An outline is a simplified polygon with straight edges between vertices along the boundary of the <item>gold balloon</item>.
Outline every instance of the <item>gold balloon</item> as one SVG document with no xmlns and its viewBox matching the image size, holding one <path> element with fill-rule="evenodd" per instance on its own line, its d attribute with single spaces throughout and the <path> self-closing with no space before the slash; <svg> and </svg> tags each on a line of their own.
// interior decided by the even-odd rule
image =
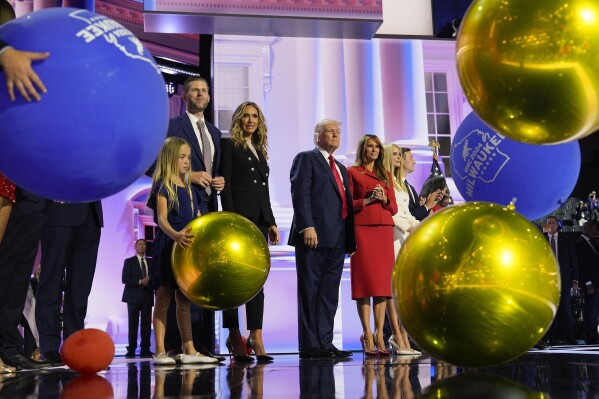
<svg viewBox="0 0 599 399">
<path fill-rule="evenodd" d="M 456 375 L 439 381 L 426 388 L 419 399 L 452 399 L 475 398 L 509 398 L 532 399 L 546 399 L 550 397 L 547 393 L 539 392 L 532 392 L 529 388 L 522 385 L 515 381 L 510 380 L 502 376 L 477 372 Z"/>
<path fill-rule="evenodd" d="M 177 245 L 173 247 L 172 258 L 172 270 L 179 287 L 189 300 L 203 308 L 211 310 L 225 310 L 235 308 L 245 303 L 255 296 L 263 286 L 268 276 L 270 268 L 270 255 L 267 242 L 257 226 L 244 217 L 233 212 L 212 212 L 195 219 L 187 225 L 194 236 L 192 244 L 188 248 L 184 249 Z"/>
<path fill-rule="evenodd" d="M 519 214 L 503 206 L 482 202 L 472 202 L 449 207 L 424 220 L 401 247 L 393 273 L 393 290 L 401 320 L 411 337 L 431 356 L 452 364 L 468 367 L 485 367 L 513 360 L 536 344 L 545 333 L 555 315 L 560 295 L 560 277 L 558 265 L 547 240 L 536 227 Z"/>
<path fill-rule="evenodd" d="M 508 137 L 518 141 L 534 144 L 560 143 L 577 140 L 599 129 L 599 1 L 581 0 L 475 0 L 463 18 L 457 40 L 457 66 L 462 87 L 470 104 L 478 115 L 490 126 Z"/>
</svg>

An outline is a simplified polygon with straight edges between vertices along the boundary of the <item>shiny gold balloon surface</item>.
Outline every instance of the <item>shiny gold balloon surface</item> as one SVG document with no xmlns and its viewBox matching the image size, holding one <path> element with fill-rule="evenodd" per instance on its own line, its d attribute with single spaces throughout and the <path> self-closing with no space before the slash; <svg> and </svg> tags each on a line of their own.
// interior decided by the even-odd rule
<svg viewBox="0 0 599 399">
<path fill-rule="evenodd" d="M 481 202 L 473 202 L 448 207 L 423 221 L 401 247 L 393 273 L 393 290 L 401 320 L 411 337 L 431 356 L 455 365 L 470 367 L 483 367 L 503 363 L 517 357 L 537 343 L 545 333 L 556 312 L 560 294 L 560 278 L 558 265 L 547 241 L 539 230 L 519 214 L 500 205 Z"/>
<path fill-rule="evenodd" d="M 474 0 L 461 23 L 457 41 L 457 63 L 460 81 L 470 104 L 481 119 L 497 131 L 517 141 L 534 144 L 560 143 L 579 139 L 597 130 L 599 126 L 599 1 L 593 0 Z"/>
<path fill-rule="evenodd" d="M 425 389 L 419 399 L 453 399 L 476 398 L 508 398 L 531 399 L 549 399 L 549 394 L 540 392 L 532 392 L 529 388 L 522 385 L 515 381 L 510 380 L 501 376 L 490 374 L 479 373 L 469 373 L 456 375 L 436 382 Z"/>
<path fill-rule="evenodd" d="M 188 224 L 194 237 L 191 245 L 185 249 L 175 245 L 172 254 L 172 269 L 178 285 L 183 293 L 194 303 L 203 308 L 211 310 L 225 310 L 235 308 L 250 300 L 263 286 L 268 276 L 270 268 L 270 255 L 267 242 L 258 228 L 246 218 L 231 212 L 213 212 L 199 217 Z"/>
</svg>

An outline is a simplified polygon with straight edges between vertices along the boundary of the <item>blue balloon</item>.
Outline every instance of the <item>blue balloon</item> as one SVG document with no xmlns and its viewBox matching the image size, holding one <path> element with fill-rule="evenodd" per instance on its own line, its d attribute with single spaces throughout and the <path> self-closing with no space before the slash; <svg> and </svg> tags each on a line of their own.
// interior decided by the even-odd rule
<svg viewBox="0 0 599 399">
<path fill-rule="evenodd" d="M 575 142 L 557 145 L 535 145 L 525 144 L 508 138 L 496 132 L 483 122 L 473 111 L 464 119 L 453 138 L 450 156 L 450 163 L 453 179 L 460 193 L 466 201 L 485 201 L 508 205 L 512 198 L 517 198 L 516 211 L 530 220 L 535 220 L 551 213 L 567 200 L 575 186 L 580 172 L 581 158 L 579 144 Z"/>
<path fill-rule="evenodd" d="M 0 38 L 19 50 L 50 52 L 50 58 L 34 64 L 34 68 L 48 89 L 41 101 L 28 103 L 19 96 L 16 102 L 10 101 L 6 91 L 6 79 L 4 73 L 0 73 L 0 169 L 16 184 L 46 198 L 76 202 L 94 201 L 116 193 L 129 185 L 142 175 L 156 157 L 166 136 L 169 114 L 168 98 L 161 72 L 152 56 L 144 47 L 138 38 L 116 21 L 87 10 L 71 8 L 49 8 L 26 15 L 0 26 Z"/>
</svg>

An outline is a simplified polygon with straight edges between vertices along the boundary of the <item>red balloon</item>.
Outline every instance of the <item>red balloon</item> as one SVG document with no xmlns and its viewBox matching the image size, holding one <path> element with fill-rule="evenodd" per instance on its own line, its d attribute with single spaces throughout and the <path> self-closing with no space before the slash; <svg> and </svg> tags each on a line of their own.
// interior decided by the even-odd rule
<svg viewBox="0 0 599 399">
<path fill-rule="evenodd" d="M 75 399 L 86 398 L 90 399 L 95 398 L 114 398 L 114 392 L 111 384 L 103 377 L 96 375 L 82 375 L 68 382 L 62 392 L 61 399 Z"/>
<path fill-rule="evenodd" d="M 115 346 L 113 341 L 109 335 L 103 331 L 91 328 L 81 330 L 71 335 L 65 340 L 61 349 L 61 355 L 64 362 L 72 369 L 80 373 L 87 374 L 93 374 L 105 369 L 109 366 L 113 359 L 115 354 Z"/>
</svg>

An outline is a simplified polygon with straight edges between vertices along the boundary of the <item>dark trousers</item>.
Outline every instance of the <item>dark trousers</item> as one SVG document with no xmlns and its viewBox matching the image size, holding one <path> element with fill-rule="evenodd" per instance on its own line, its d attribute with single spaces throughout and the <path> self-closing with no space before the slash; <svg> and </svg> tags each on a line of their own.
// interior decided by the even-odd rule
<svg viewBox="0 0 599 399">
<path fill-rule="evenodd" d="M 81 226 L 76 227 L 60 226 L 45 226 L 42 233 L 42 268 L 37 292 L 36 319 L 40 340 L 40 349 L 42 353 L 58 351 L 61 344 L 61 328 L 59 318 L 59 314 L 62 304 L 64 324 L 63 329 L 64 340 L 73 333 L 84 328 L 84 322 L 87 311 L 88 298 L 91 291 L 96 264 L 99 241 L 101 231 L 90 215 L 88 222 Z M 66 274 L 64 289 L 64 300 L 62 295 L 63 279 L 66 267 Z"/>
<path fill-rule="evenodd" d="M 552 341 L 561 340 L 565 341 L 570 344 L 574 344 L 573 320 L 570 290 L 569 286 L 562 286 L 559 304 L 555 318 L 547 333 L 547 337 Z"/>
<path fill-rule="evenodd" d="M 245 304 L 246 312 L 247 329 L 250 330 L 262 329 L 263 324 L 264 304 L 264 292 L 262 288 L 252 299 Z M 238 308 L 223 311 L 223 328 L 230 328 L 239 329 Z M 257 225 L 264 236 L 267 241 L 268 239 L 268 231 L 269 227 L 264 224 Z"/>
<path fill-rule="evenodd" d="M 585 331 L 585 337 L 586 343 L 599 343 L 599 335 L 598 331 L 599 317 L 599 293 L 597 292 L 591 294 L 585 293 L 585 300 L 583 312 L 583 316 Z"/>
<path fill-rule="evenodd" d="M 334 318 L 338 307 L 339 289 L 345 255 L 345 232 L 341 231 L 335 247 L 310 249 L 303 244 L 303 240 L 295 246 L 298 291 L 298 327 L 299 351 L 321 347 L 325 349 L 332 349 Z"/>
<path fill-rule="evenodd" d="M 137 347 L 137 342 L 138 328 L 140 328 L 140 339 L 141 337 L 140 347 L 142 352 L 149 352 L 151 344 L 151 329 L 152 307 L 151 300 L 135 304 L 127 303 L 128 313 L 128 344 L 127 351 L 133 353 Z"/>
<path fill-rule="evenodd" d="M 26 300 L 29 283 L 37 252 L 44 219 L 44 200 L 21 189 L 17 189 L 17 202 L 12 210 L 0 248 L 0 329 L 1 351 L 3 356 L 10 357 L 23 352 L 23 338 L 18 329 Z"/>
</svg>

